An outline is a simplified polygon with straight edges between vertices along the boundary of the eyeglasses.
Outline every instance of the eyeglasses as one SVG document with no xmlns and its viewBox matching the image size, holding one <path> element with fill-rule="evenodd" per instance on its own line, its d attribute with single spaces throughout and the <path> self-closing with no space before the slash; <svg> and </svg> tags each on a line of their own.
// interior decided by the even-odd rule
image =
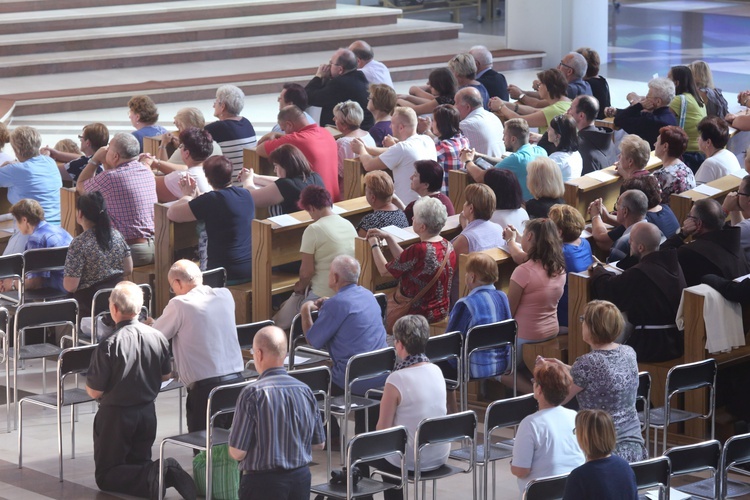
<svg viewBox="0 0 750 500">
<path fill-rule="evenodd" d="M 80 135 L 78 135 L 79 140 L 81 141 L 88 140 L 84 137 L 86 136 Z"/>
<path fill-rule="evenodd" d="M 531 380 L 532 386 L 534 385 L 538 385 L 538 384 L 535 379 L 536 378 L 532 378 Z"/>
<path fill-rule="evenodd" d="M 574 427 L 572 431 L 572 432 L 575 436 L 576 432 L 576 428 Z"/>
<path fill-rule="evenodd" d="M 740 196 L 750 196 L 750 193 L 748 193 L 738 192 L 737 195 Z"/>
<path fill-rule="evenodd" d="M 579 322 L 582 323 L 584 322 L 584 315 L 580 315 L 579 318 Z"/>
<path fill-rule="evenodd" d="M 697 221 L 701 220 L 697 217 L 692 215 L 687 215 L 686 218 L 689 219 L 695 220 Z"/>
<path fill-rule="evenodd" d="M 170 291 L 171 293 L 175 293 L 173 286 L 173 283 L 180 281 L 179 279 L 175 279 L 170 282 L 169 283 Z"/>
<path fill-rule="evenodd" d="M 571 66 L 565 63 L 561 60 L 558 66 L 562 66 L 572 70 L 574 70 L 575 69 Z"/>
<path fill-rule="evenodd" d="M 185 149 L 185 148 L 184 144 L 180 144 L 179 147 L 179 149 Z"/>
</svg>

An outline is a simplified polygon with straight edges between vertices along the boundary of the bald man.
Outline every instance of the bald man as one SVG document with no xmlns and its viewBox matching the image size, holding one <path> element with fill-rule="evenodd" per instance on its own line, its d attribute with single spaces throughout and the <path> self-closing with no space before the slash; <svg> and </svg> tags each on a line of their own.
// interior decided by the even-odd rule
<svg viewBox="0 0 750 500">
<path fill-rule="evenodd" d="M 287 338 L 284 331 L 274 325 L 261 329 L 256 335 L 253 342 L 254 363 L 261 377 L 243 389 L 236 404 L 234 422 L 229 438 L 229 455 L 240 462 L 239 467 L 242 472 L 239 495 L 240 500 L 308 500 L 311 482 L 309 465 L 312 460 L 312 448 L 323 449 L 325 435 L 316 400 L 309 387 L 288 375 L 282 366 L 287 352 Z"/>
<path fill-rule="evenodd" d="M 500 158 L 505 152 L 505 146 L 503 140 L 503 124 L 497 116 L 483 108 L 482 96 L 476 88 L 466 87 L 456 93 L 454 106 L 459 113 L 461 119 L 460 128 L 469 141 L 471 146 L 477 153 L 491 157 Z"/>
<path fill-rule="evenodd" d="M 656 362 L 669 360 L 681 356 L 683 352 L 683 336 L 674 323 L 682 292 L 686 286 L 685 279 L 675 250 L 659 250 L 662 234 L 658 227 L 648 222 L 641 222 L 633 226 L 630 232 L 630 255 L 638 259 L 638 263 L 618 275 L 599 265 L 592 266 L 591 276 L 592 297 L 613 302 L 627 317 L 632 332 L 625 342 L 635 349 L 639 362 Z"/>
<path fill-rule="evenodd" d="M 373 125 L 374 121 L 372 114 L 367 110 L 367 104 L 369 93 L 369 83 L 364 73 L 357 68 L 357 57 L 350 49 L 339 49 L 332 56 L 329 63 L 320 65 L 315 76 L 305 87 L 308 97 L 309 106 L 317 106 L 322 108 L 319 122 L 320 126 L 333 125 L 333 109 L 336 104 L 348 100 L 356 101 L 361 107 L 364 113 L 364 119 L 361 125 L 362 130 L 368 130 Z"/>
<path fill-rule="evenodd" d="M 206 430 L 206 414 L 208 397 L 211 390 L 218 386 L 242 381 L 243 361 L 240 347 L 238 342 L 234 317 L 235 304 L 231 293 L 225 288 L 212 288 L 203 284 L 202 273 L 196 264 L 189 260 L 182 259 L 173 264 L 168 273 L 168 281 L 175 295 L 169 302 L 161 315 L 152 325 L 168 339 L 173 339 L 173 350 L 176 368 L 181 382 L 187 387 L 186 416 L 188 432 Z M 231 423 L 231 416 L 220 416 L 216 426 L 229 429 Z"/>
<path fill-rule="evenodd" d="M 365 75 L 370 84 L 384 84 L 393 88 L 393 82 L 388 68 L 382 63 L 374 59 L 374 51 L 368 43 L 362 40 L 358 40 L 349 45 L 349 50 L 355 54 L 357 61 L 357 66 Z"/>
</svg>

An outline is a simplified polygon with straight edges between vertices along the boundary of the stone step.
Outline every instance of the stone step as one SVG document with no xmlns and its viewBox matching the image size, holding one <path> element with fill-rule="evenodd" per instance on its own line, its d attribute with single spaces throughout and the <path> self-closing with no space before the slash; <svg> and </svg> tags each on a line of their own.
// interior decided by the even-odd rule
<svg viewBox="0 0 750 500">
<path fill-rule="evenodd" d="M 364 37 L 372 46 L 391 45 L 419 42 L 426 43 L 457 38 L 461 24 L 402 19 L 395 25 L 349 28 L 245 38 L 184 42 L 175 44 L 84 50 L 43 54 L 17 55 L 0 57 L 0 77 L 6 78 L 19 76 L 89 71 L 105 68 L 131 68 L 137 66 L 151 66 L 244 58 L 288 54 L 301 54 L 311 51 L 333 51 L 342 46 L 347 46 L 353 40 Z M 234 68 L 236 63 L 228 61 Z"/>
<path fill-rule="evenodd" d="M 0 13 L 25 12 L 31 12 L 53 10 L 61 10 L 88 7 L 91 6 L 91 0 L 0 0 Z M 114 5 L 133 4 L 148 3 L 152 0 L 100 0 L 96 3 L 100 6 L 109 4 Z M 171 0 L 161 0 L 165 2 Z"/>
<path fill-rule="evenodd" d="M 16 34 L 45 31 L 76 30 L 157 23 L 179 22 L 200 19 L 215 19 L 275 14 L 289 12 L 301 12 L 336 8 L 335 0 L 240 0 L 213 0 L 209 2 L 202 0 L 168 0 L 159 2 L 110 5 L 31 12 L 16 12 L 4 13 L 0 18 L 0 33 L 9 34 Z"/>
<path fill-rule="evenodd" d="M 285 82 L 307 83 L 314 74 L 318 64 L 327 61 L 334 49 L 324 51 L 290 55 L 268 56 L 225 61 L 165 65 L 153 67 L 133 67 L 126 75 L 118 70 L 102 70 L 78 74 L 59 74 L 53 79 L 43 75 L 5 79 L 3 83 L 8 94 L 0 97 L 16 104 L 14 116 L 22 116 L 106 108 L 124 107 L 132 95 L 148 94 L 158 103 L 212 100 L 218 86 L 227 82 L 240 86 L 247 95 L 277 93 Z M 438 67 L 443 67 L 455 53 L 468 50 L 471 46 L 483 43 L 492 51 L 495 59 L 494 68 L 499 71 L 541 68 L 543 52 L 505 50 L 505 38 L 462 33 L 456 39 L 437 41 L 427 44 L 421 43 L 375 46 L 376 57 L 390 68 L 394 81 L 426 80 L 429 72 Z"/>
<path fill-rule="evenodd" d="M 181 43 L 256 37 L 294 33 L 307 33 L 319 31 L 337 31 L 342 29 L 395 24 L 402 10 L 371 7 L 358 7 L 341 4 L 338 8 L 303 12 L 297 12 L 216 19 L 97 28 L 61 32 L 55 31 L 0 35 L 0 57 L 75 51 L 142 46 L 171 45 Z"/>
</svg>

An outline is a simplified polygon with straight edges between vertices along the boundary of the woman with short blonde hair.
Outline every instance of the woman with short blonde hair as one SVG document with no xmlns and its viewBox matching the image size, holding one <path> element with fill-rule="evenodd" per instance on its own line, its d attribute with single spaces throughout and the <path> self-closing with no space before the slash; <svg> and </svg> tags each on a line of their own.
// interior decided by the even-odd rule
<svg viewBox="0 0 750 500">
<path fill-rule="evenodd" d="M 376 147 L 376 143 L 367 131 L 362 130 L 360 126 L 364 118 L 364 113 L 359 103 L 351 100 L 337 103 L 333 110 L 333 118 L 335 126 L 343 135 L 336 140 L 338 151 L 338 169 L 339 191 L 343 193 L 343 181 L 344 163 L 346 159 L 353 159 L 359 156 L 352 149 L 351 145 L 354 140 L 358 139 L 363 142 L 366 147 Z"/>
<path fill-rule="evenodd" d="M 605 411 L 596 409 L 578 411 L 575 420 L 575 434 L 579 445 L 586 457 L 586 463 L 573 470 L 567 479 L 563 500 L 576 500 L 585 498 L 606 500 L 625 499 L 638 499 L 638 490 L 634 472 L 628 463 L 620 457 L 612 454 L 616 443 L 616 432 L 611 416 Z"/>
<path fill-rule="evenodd" d="M 526 202 L 526 209 L 530 218 L 547 217 L 551 206 L 556 204 L 563 203 L 564 186 L 563 182 L 562 171 L 555 161 L 547 157 L 538 157 L 528 164 L 527 169 L 527 186 L 533 198 Z"/>
<path fill-rule="evenodd" d="M 393 203 L 394 186 L 393 181 L 390 175 L 384 171 L 380 170 L 376 170 L 367 173 L 365 176 L 365 197 L 367 201 L 373 209 L 373 212 L 364 216 L 357 227 L 359 237 L 365 237 L 369 229 L 381 229 L 384 227 L 393 225 L 400 228 L 404 228 L 410 226 L 404 212 Z"/>
</svg>

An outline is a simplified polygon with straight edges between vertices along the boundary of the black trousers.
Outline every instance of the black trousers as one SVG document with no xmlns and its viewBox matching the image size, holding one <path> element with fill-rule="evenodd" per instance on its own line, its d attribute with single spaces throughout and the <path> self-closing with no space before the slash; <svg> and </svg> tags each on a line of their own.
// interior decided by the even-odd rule
<svg viewBox="0 0 750 500">
<path fill-rule="evenodd" d="M 123 493 L 139 497 L 150 498 L 149 474 L 153 475 L 152 469 L 159 464 L 151 460 L 152 448 L 156 435 L 157 423 L 154 402 L 143 405 L 126 407 L 100 406 L 95 417 L 93 429 L 95 469 L 95 478 L 97 485 L 101 490 Z"/>
<path fill-rule="evenodd" d="M 239 500 L 310 500 L 311 474 L 308 465 L 288 471 L 277 471 L 261 472 L 242 475 L 240 484 L 239 495 Z"/>
<path fill-rule="evenodd" d="M 188 432 L 192 432 L 206 430 L 206 416 L 209 394 L 214 387 L 240 382 L 244 380 L 241 373 L 234 378 L 221 381 L 199 381 L 194 384 L 192 388 L 187 390 L 186 407 L 186 416 Z M 230 429 L 233 418 L 233 414 L 222 415 L 215 420 L 215 427 L 226 429 Z"/>
</svg>

